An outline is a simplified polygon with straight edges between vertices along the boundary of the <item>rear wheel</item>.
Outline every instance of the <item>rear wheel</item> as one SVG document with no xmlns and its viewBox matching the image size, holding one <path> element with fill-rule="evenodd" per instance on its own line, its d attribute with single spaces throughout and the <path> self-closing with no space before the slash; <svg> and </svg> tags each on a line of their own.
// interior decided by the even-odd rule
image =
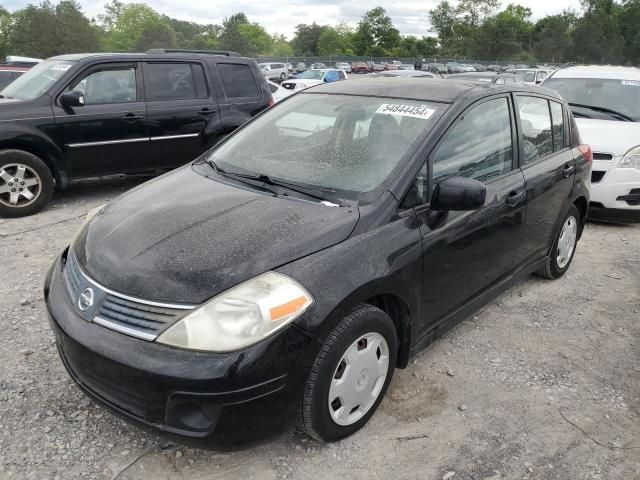
<svg viewBox="0 0 640 480">
<path fill-rule="evenodd" d="M 304 396 L 299 423 L 300 428 L 312 437 L 324 441 L 335 441 L 352 434 L 362 427 L 374 413 L 382 400 L 393 374 L 397 356 L 397 336 L 394 324 L 388 316 L 378 308 L 368 305 L 362 305 L 343 319 L 328 336 L 315 361 L 306 383 Z"/>
<path fill-rule="evenodd" d="M 287 74 L 283 72 L 280 76 L 280 80 L 282 81 L 286 80 L 287 76 Z"/>
<path fill-rule="evenodd" d="M 0 216 L 7 217 L 18 217 L 27 216 L 38 212 L 48 204 L 53 194 L 53 177 L 47 165 L 39 158 L 27 152 L 16 150 L 2 150 L 0 154 Z"/>
<path fill-rule="evenodd" d="M 576 249 L 580 226 L 580 213 L 575 205 L 571 205 L 557 233 L 548 259 L 545 265 L 536 272 L 537 275 L 550 279 L 555 279 L 560 277 L 566 273 L 572 261 Z"/>
</svg>

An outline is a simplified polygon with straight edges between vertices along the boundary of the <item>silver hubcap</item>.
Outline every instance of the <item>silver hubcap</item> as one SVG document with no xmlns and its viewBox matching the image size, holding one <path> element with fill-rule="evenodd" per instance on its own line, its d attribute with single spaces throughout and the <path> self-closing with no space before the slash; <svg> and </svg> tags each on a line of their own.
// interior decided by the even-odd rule
<svg viewBox="0 0 640 480">
<path fill-rule="evenodd" d="M 29 205 L 36 201 L 40 194 L 41 190 L 41 180 L 37 173 L 31 168 L 22 164 L 8 164 L 0 168 L 0 204 L 12 207 L 24 207 Z"/>
<path fill-rule="evenodd" d="M 355 341 L 345 352 L 336 369 L 332 378 L 328 399 L 329 411 L 333 420 L 339 425 L 348 426 L 360 420 L 371 408 L 379 396 L 384 385 L 389 367 L 389 351 L 387 343 L 383 336 L 377 333 L 367 333 Z"/>
<path fill-rule="evenodd" d="M 558 242 L 557 249 L 557 266 L 561 269 L 565 267 L 569 262 L 572 256 L 575 247 L 577 236 L 577 221 L 575 217 L 572 216 L 568 218 L 563 226 Z"/>
</svg>

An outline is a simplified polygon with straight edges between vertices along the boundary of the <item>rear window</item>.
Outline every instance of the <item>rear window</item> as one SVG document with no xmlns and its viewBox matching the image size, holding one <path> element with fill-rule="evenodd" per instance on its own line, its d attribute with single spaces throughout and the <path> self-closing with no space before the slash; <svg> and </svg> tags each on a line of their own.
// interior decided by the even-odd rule
<svg viewBox="0 0 640 480">
<path fill-rule="evenodd" d="M 255 79 L 249 66 L 244 64 L 220 63 L 217 66 L 222 82 L 223 89 L 227 98 L 250 98 L 259 96 Z"/>
</svg>

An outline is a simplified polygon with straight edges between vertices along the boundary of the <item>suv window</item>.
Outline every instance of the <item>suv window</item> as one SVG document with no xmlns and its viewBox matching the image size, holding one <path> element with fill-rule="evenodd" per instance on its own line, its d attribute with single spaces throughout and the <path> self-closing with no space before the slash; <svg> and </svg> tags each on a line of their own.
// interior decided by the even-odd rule
<svg viewBox="0 0 640 480">
<path fill-rule="evenodd" d="M 85 105 L 124 103 L 137 101 L 136 76 L 135 68 L 131 67 L 122 68 L 112 67 L 101 70 L 93 71 L 71 86 L 68 90 L 81 92 L 84 96 Z"/>
<path fill-rule="evenodd" d="M 497 98 L 483 103 L 466 112 L 446 134 L 443 140 L 432 156 L 434 182 L 436 183 L 443 178 L 456 175 L 473 178 L 481 181 L 485 181 L 511 171 L 513 162 L 513 154 L 511 120 L 508 101 L 506 98 Z"/>
<path fill-rule="evenodd" d="M 522 132 L 524 143 L 524 164 L 530 163 L 553 152 L 553 143 L 550 112 L 548 100 L 539 97 L 517 96 L 517 102 L 522 128 Z"/>
<path fill-rule="evenodd" d="M 145 66 L 147 74 L 145 77 L 146 95 L 148 100 L 170 100 L 204 98 L 207 96 L 205 79 L 203 70 L 201 65 L 197 64 L 181 63 L 150 63 Z"/>
<path fill-rule="evenodd" d="M 563 108 L 561 104 L 550 100 L 551 113 L 552 117 L 552 127 L 554 150 L 555 151 L 561 150 L 565 146 L 564 133 Z"/>
<path fill-rule="evenodd" d="M 224 91 L 227 98 L 258 97 L 258 89 L 256 82 L 249 66 L 244 64 L 218 63 L 217 67 L 220 74 Z"/>
</svg>

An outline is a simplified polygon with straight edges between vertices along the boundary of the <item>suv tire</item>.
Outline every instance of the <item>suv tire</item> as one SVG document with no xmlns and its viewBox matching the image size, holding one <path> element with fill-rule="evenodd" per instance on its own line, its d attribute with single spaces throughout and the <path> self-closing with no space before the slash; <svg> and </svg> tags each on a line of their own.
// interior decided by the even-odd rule
<svg viewBox="0 0 640 480">
<path fill-rule="evenodd" d="M 315 439 L 328 442 L 338 440 L 352 434 L 361 428 L 372 416 L 382 400 L 392 378 L 397 358 L 397 335 L 395 327 L 388 315 L 381 310 L 370 305 L 360 305 L 339 322 L 327 337 L 316 358 L 306 383 L 299 421 L 299 428 Z"/>
<path fill-rule="evenodd" d="M 38 157 L 30 153 L 20 150 L 9 149 L 0 151 L 0 217 L 21 217 L 31 215 L 40 211 L 49 203 L 52 197 L 54 186 L 52 173 L 46 164 Z"/>
<path fill-rule="evenodd" d="M 580 231 L 580 213 L 575 205 L 572 204 L 563 219 L 555 235 L 552 247 L 549 255 L 544 266 L 539 269 L 535 272 L 538 276 L 549 279 L 556 279 L 564 275 L 571 264 L 575 252 Z"/>
</svg>

